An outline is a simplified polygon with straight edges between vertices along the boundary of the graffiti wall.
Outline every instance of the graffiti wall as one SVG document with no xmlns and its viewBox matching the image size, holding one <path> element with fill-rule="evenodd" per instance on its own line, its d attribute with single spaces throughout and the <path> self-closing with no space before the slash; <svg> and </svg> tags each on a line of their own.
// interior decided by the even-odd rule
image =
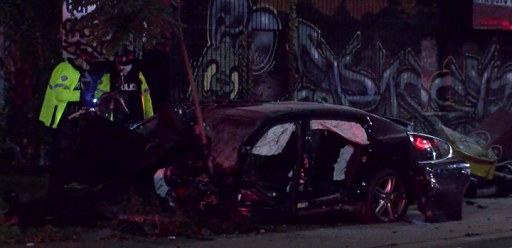
<svg viewBox="0 0 512 248">
<path fill-rule="evenodd" d="M 98 58 L 103 58 L 104 54 L 103 50 L 104 44 L 100 43 L 96 44 L 91 44 L 87 43 L 87 39 L 91 37 L 88 30 L 78 28 L 78 20 L 92 11 L 97 7 L 95 6 L 81 6 L 77 11 L 72 11 L 69 6 L 72 0 L 64 0 L 62 8 L 62 26 L 61 33 L 63 58 L 72 58 L 76 57 L 78 52 L 86 50 L 92 53 Z"/>
<path fill-rule="evenodd" d="M 435 123 L 440 123 L 464 133 L 469 133 L 497 108 L 502 107 L 510 111 L 512 106 L 512 58 L 500 51 L 500 40 L 480 36 L 449 45 L 449 56 L 440 57 L 435 30 L 443 25 L 436 6 L 413 0 L 380 1 L 362 1 L 356 0 L 332 1 L 224 0 L 197 1 L 191 0 L 184 5 L 183 20 L 188 26 L 185 32 L 190 57 L 193 61 L 194 77 L 202 101 L 225 99 L 239 100 L 244 99 L 272 101 L 290 99 L 294 100 L 326 102 L 351 106 L 378 114 L 414 120 L 422 131 L 436 130 Z M 291 72 L 296 74 L 296 81 L 290 86 Z"/>
</svg>

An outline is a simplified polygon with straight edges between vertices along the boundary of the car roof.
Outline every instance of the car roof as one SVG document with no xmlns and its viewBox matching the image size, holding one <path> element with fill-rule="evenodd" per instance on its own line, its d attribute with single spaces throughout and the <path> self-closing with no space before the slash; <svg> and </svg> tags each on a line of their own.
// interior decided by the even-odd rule
<svg viewBox="0 0 512 248">
<path fill-rule="evenodd" d="M 359 109 L 343 106 L 330 104 L 310 102 L 288 101 L 284 101 L 282 102 L 254 103 L 238 103 L 214 104 L 212 108 L 203 108 L 203 111 L 221 113 L 225 115 L 234 116 L 244 118 L 250 118 L 263 119 L 267 117 L 291 113 L 289 112 L 294 112 L 298 113 L 303 112 L 317 111 L 322 112 L 335 111 L 339 112 L 340 111 L 353 114 L 362 115 L 367 115 L 370 114 Z"/>
<path fill-rule="evenodd" d="M 254 111 L 262 113 L 273 113 L 288 112 L 292 110 L 296 111 L 307 110 L 305 111 L 314 110 L 333 110 L 331 109 L 340 110 L 354 112 L 362 113 L 363 111 L 354 108 L 337 105 L 322 103 L 310 102 L 288 101 L 278 102 L 264 103 L 257 105 L 241 107 L 238 107 L 238 109 L 250 111 Z"/>
<path fill-rule="evenodd" d="M 221 103 L 209 103 L 209 107 L 203 106 L 203 112 L 206 118 L 210 116 L 240 118 L 245 119 L 249 119 L 256 122 L 260 122 L 269 118 L 288 115 L 292 113 L 300 115 L 310 115 L 312 111 L 316 114 L 340 115 L 366 119 L 369 118 L 371 122 L 375 124 L 376 128 L 381 132 L 400 133 L 407 131 L 405 127 L 396 123 L 396 122 L 359 109 L 345 106 L 323 103 L 295 101 L 269 102 L 244 102 L 230 101 Z"/>
</svg>

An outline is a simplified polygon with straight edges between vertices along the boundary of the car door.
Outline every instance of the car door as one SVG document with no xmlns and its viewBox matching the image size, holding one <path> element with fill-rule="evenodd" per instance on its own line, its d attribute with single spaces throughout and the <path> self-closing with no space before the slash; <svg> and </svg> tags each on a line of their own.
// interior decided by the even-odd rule
<svg viewBox="0 0 512 248">
<path fill-rule="evenodd" d="M 303 136 L 303 129 L 299 123 L 295 121 L 281 121 L 266 126 L 260 129 L 255 135 L 254 143 L 249 146 L 250 153 L 245 163 L 245 167 L 244 178 L 251 178 L 245 182 L 252 181 L 241 195 L 239 200 L 242 204 L 254 206 L 257 205 L 268 207 L 295 206 L 295 190 L 296 186 L 292 183 L 294 178 L 294 169 L 298 168 L 302 160 Z"/>
<path fill-rule="evenodd" d="M 307 137 L 306 141 L 307 149 L 307 155 L 309 162 L 308 175 L 308 179 L 311 190 L 310 197 L 316 200 L 323 199 L 339 199 L 339 196 L 343 194 L 348 187 L 352 175 L 354 170 L 362 160 L 363 151 L 368 148 L 369 142 L 366 131 L 361 123 L 354 119 L 314 117 L 307 122 Z"/>
</svg>

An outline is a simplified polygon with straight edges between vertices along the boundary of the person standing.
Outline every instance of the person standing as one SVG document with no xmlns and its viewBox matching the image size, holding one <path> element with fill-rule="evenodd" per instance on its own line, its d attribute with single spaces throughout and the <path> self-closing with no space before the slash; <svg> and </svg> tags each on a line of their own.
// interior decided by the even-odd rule
<svg viewBox="0 0 512 248">
<path fill-rule="evenodd" d="M 106 71 L 99 68 L 94 64 L 95 56 L 91 53 L 87 51 L 80 51 L 76 58 L 68 58 L 66 61 L 62 62 L 53 70 L 40 113 L 39 120 L 43 122 L 45 126 L 51 128 L 53 135 L 52 141 L 55 142 L 52 146 L 53 147 L 52 162 L 54 168 L 50 182 L 50 193 L 71 182 L 72 178 L 71 174 L 78 174 L 73 169 L 73 157 L 72 155 L 75 151 L 78 139 L 79 118 L 68 119 L 68 117 L 84 108 L 90 108 L 94 107 L 98 98 L 104 93 L 110 91 L 110 78 Z"/>
<path fill-rule="evenodd" d="M 117 91 L 123 98 L 129 113 L 124 115 L 121 107 L 117 102 L 114 108 L 114 114 L 113 118 L 115 122 L 125 126 L 130 126 L 150 117 L 154 115 L 150 91 L 142 72 L 133 66 L 134 59 L 133 52 L 127 49 L 119 53 L 115 56 L 115 72 L 111 73 L 111 78 L 112 82 L 111 87 L 111 91 Z"/>
<path fill-rule="evenodd" d="M 110 91 L 110 75 L 95 67 L 94 62 L 94 55 L 86 51 L 82 51 L 75 59 L 69 58 L 66 61 L 62 62 L 53 70 L 41 110 L 39 118 L 46 126 L 55 129 L 61 129 L 69 126 L 73 122 L 77 122 L 62 117 L 75 113 L 84 107 L 94 107 L 98 98 L 104 93 Z"/>
</svg>

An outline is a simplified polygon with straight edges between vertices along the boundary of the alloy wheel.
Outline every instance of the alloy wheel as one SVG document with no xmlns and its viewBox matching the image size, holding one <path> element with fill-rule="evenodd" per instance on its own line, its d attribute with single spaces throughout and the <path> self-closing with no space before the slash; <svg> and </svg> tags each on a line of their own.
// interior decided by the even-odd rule
<svg viewBox="0 0 512 248">
<path fill-rule="evenodd" d="M 403 212 L 407 205 L 407 196 L 406 192 L 405 187 L 401 180 L 395 177 L 389 176 L 388 177 L 382 178 L 377 185 L 374 192 L 375 198 L 375 205 L 374 210 L 376 215 L 381 221 L 386 222 L 391 222 L 396 220 Z"/>
</svg>

